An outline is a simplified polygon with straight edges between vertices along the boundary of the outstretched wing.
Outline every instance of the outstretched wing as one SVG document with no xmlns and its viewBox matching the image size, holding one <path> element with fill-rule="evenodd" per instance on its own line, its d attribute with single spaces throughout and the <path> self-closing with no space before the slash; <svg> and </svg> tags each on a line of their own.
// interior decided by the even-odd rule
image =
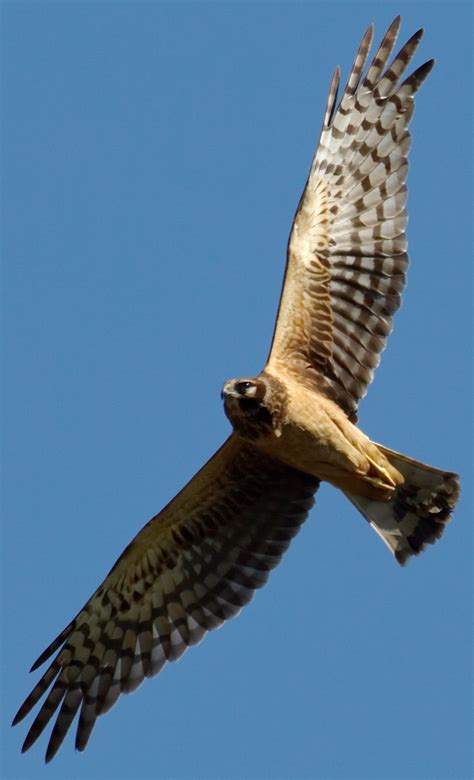
<svg viewBox="0 0 474 780">
<path fill-rule="evenodd" d="M 401 23 L 398 17 L 391 25 L 363 79 L 374 28 L 369 27 L 362 41 L 341 100 L 336 108 L 339 74 L 338 68 L 331 83 L 320 141 L 294 221 L 289 241 L 286 272 L 278 316 L 268 364 L 269 369 L 297 371 L 303 379 L 338 402 L 354 420 L 358 402 L 365 394 L 392 326 L 392 317 L 400 304 L 408 260 L 405 235 L 407 156 L 410 144 L 408 126 L 413 114 L 414 96 L 431 69 L 434 61 L 426 62 L 401 83 L 401 78 L 421 39 L 422 30 L 418 31 L 403 47 L 385 71 Z"/>
<path fill-rule="evenodd" d="M 262 586 L 299 529 L 313 503 L 318 481 L 259 453 L 232 435 L 224 445 L 164 510 L 147 524 L 125 550 L 101 585 L 75 618 L 37 660 L 32 669 L 36 669 L 58 650 L 55 658 L 17 713 L 14 724 L 23 719 L 50 688 L 24 742 L 23 750 L 27 750 L 38 738 L 56 710 L 61 707 L 47 747 L 46 760 L 52 760 L 80 707 L 75 748 L 83 751 L 98 716 L 107 712 L 121 694 L 135 690 L 145 678 L 158 674 L 166 663 L 180 657 L 187 647 L 200 641 L 205 633 L 237 614 L 252 597 L 254 590 Z"/>
</svg>

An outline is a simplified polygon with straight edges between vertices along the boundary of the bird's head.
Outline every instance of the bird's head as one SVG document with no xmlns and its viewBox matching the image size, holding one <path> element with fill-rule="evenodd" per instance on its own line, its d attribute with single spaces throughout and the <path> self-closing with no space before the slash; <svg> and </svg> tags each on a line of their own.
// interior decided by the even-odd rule
<svg viewBox="0 0 474 780">
<path fill-rule="evenodd" d="M 221 398 L 223 399 L 225 412 L 234 428 L 238 433 L 246 438 L 254 440 L 262 435 L 279 431 L 281 403 L 276 403 L 274 381 L 263 374 L 256 378 L 247 378 L 235 379 L 225 382 L 221 392 Z"/>
</svg>

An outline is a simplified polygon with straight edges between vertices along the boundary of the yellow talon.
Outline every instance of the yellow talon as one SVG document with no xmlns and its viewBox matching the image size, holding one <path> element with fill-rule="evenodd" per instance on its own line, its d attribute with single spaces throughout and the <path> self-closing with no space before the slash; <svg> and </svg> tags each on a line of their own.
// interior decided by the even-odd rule
<svg viewBox="0 0 474 780">
<path fill-rule="evenodd" d="M 402 475 L 392 467 L 392 473 L 386 468 L 372 458 L 365 452 L 365 456 L 375 471 L 377 475 L 374 481 L 380 480 L 384 486 L 394 488 L 398 485 L 403 483 L 404 480 Z M 370 474 L 368 475 L 370 479 Z"/>
</svg>

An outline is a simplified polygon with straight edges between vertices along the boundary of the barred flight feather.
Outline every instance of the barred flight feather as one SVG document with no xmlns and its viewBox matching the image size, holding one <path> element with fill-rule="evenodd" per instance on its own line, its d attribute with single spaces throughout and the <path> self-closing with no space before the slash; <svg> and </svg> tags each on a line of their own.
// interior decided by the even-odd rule
<svg viewBox="0 0 474 780">
<path fill-rule="evenodd" d="M 97 718 L 109 710 L 121 694 L 133 692 L 145 678 L 158 674 L 167 662 L 177 660 L 188 647 L 201 641 L 205 633 L 237 614 L 251 599 L 255 590 L 263 586 L 300 527 L 313 503 L 319 481 L 263 455 L 233 436 L 165 509 L 148 523 L 124 552 L 102 584 L 77 616 L 40 656 L 33 669 L 37 668 L 59 649 L 58 654 L 17 713 L 14 724 L 23 719 L 50 688 L 25 740 L 23 752 L 31 747 L 59 708 L 46 751 L 46 761 L 52 760 L 79 710 L 76 749 L 84 750 Z"/>
<path fill-rule="evenodd" d="M 415 94 L 430 71 L 433 61 L 425 63 L 400 83 L 422 37 L 422 30 L 415 33 L 394 58 L 390 66 L 386 67 L 398 34 L 400 21 L 397 17 L 389 28 L 364 77 L 373 31 L 371 25 L 363 38 L 340 102 L 336 106 L 339 72 L 337 68 L 331 83 L 320 140 L 294 221 L 288 247 L 287 271 L 268 366 L 292 365 L 305 372 L 307 381 L 339 403 L 352 420 L 356 419 L 358 403 L 365 394 L 392 327 L 392 317 L 400 305 L 408 261 L 405 231 L 407 221 L 406 198 L 407 157 L 411 141 L 408 129 L 413 113 Z M 294 313 L 302 308 L 305 314 L 297 318 Z"/>
<path fill-rule="evenodd" d="M 345 491 L 346 496 L 353 503 L 392 552 L 399 563 L 403 565 L 412 555 L 417 555 L 425 549 L 426 545 L 435 543 L 441 536 L 450 520 L 459 495 L 459 479 L 456 474 L 439 470 L 382 446 L 378 445 L 381 450 L 404 477 L 405 482 L 397 487 L 390 502 L 379 502 Z"/>
</svg>

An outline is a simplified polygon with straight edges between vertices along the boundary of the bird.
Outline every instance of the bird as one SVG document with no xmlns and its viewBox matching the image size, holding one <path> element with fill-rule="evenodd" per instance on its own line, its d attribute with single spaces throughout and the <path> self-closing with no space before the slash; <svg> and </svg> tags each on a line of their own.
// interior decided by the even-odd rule
<svg viewBox="0 0 474 780">
<path fill-rule="evenodd" d="M 422 463 L 370 440 L 357 425 L 359 403 L 366 393 L 392 328 L 393 317 L 400 305 L 408 266 L 406 235 L 407 159 L 415 95 L 435 64 L 431 59 L 403 78 L 424 31 L 416 31 L 389 63 L 401 23 L 398 16 L 388 29 L 367 68 L 373 35 L 373 24 L 366 30 L 339 100 L 340 68 L 332 76 L 320 137 L 290 233 L 283 286 L 269 356 L 259 376 L 228 380 L 220 393 L 232 430 L 225 443 L 164 509 L 151 519 L 128 545 L 90 599 L 31 667 L 33 672 L 52 657 L 52 661 L 18 711 L 12 725 L 16 725 L 42 700 L 22 747 L 23 753 L 32 746 L 58 711 L 46 748 L 46 762 L 54 758 L 78 712 L 75 748 L 84 751 L 98 717 L 106 713 L 123 693 L 130 693 L 214 629 L 237 614 L 265 582 L 308 516 L 321 480 L 343 491 L 402 565 L 439 539 L 452 515 L 460 490 L 458 475 Z"/>
</svg>

